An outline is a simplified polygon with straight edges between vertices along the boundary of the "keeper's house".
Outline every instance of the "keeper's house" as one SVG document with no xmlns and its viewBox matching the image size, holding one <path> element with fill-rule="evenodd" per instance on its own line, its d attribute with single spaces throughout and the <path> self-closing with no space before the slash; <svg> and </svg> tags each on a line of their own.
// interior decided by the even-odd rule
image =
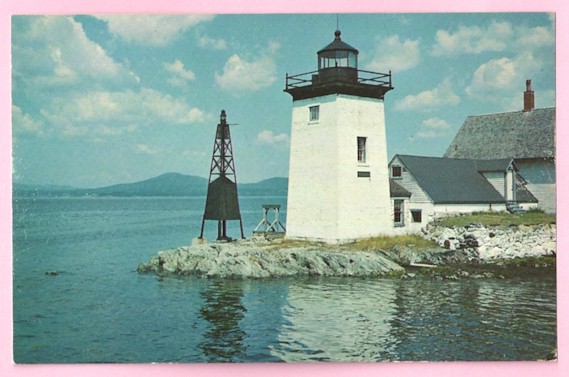
<svg viewBox="0 0 569 377">
<path fill-rule="evenodd" d="M 531 81 L 527 80 L 524 95 L 524 111 L 472 116 L 468 117 L 445 153 L 443 157 L 467 159 L 513 159 L 521 175 L 527 183 L 526 187 L 537 198 L 539 207 L 549 213 L 556 213 L 555 135 L 555 108 L 534 109 L 534 93 L 531 89 Z"/>
<path fill-rule="evenodd" d="M 526 187 L 527 182 L 519 173 L 519 169 L 514 159 L 477 160 L 403 155 L 395 155 L 389 164 L 390 179 L 391 185 L 390 189 L 393 214 L 393 224 L 400 234 L 420 231 L 422 227 L 436 218 L 454 213 L 465 213 L 488 210 L 519 212 L 536 206 L 538 201 Z"/>
</svg>

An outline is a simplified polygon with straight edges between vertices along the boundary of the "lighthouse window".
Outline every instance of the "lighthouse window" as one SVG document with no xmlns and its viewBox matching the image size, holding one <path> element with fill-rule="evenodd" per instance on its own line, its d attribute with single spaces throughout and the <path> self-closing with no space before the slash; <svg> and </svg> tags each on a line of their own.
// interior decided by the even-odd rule
<svg viewBox="0 0 569 377">
<path fill-rule="evenodd" d="M 309 118 L 310 121 L 318 121 L 319 119 L 319 106 L 311 106 L 309 109 L 310 113 Z"/>
<path fill-rule="evenodd" d="M 366 137 L 357 137 L 357 158 L 358 162 L 365 163 L 366 161 Z"/>
</svg>

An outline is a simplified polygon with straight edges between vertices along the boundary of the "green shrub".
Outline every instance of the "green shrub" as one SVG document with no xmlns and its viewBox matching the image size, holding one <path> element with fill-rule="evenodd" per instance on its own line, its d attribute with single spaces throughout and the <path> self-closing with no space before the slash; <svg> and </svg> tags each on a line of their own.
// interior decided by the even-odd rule
<svg viewBox="0 0 569 377">
<path fill-rule="evenodd" d="M 529 209 L 525 212 L 528 213 L 544 213 L 546 212 L 542 209 L 538 207 L 533 207 Z"/>
<path fill-rule="evenodd" d="M 546 223 L 556 223 L 555 216 L 542 212 L 531 212 L 527 212 L 522 214 L 512 214 L 508 212 L 478 212 L 461 216 L 450 217 L 437 220 L 437 225 L 448 227 L 463 227 L 470 224 L 480 224 L 484 226 L 524 225 L 532 225 Z"/>
</svg>

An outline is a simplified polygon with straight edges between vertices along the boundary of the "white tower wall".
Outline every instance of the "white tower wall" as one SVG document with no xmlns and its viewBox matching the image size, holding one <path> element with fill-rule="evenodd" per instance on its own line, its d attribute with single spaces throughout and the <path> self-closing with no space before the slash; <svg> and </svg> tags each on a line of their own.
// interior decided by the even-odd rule
<svg viewBox="0 0 569 377">
<path fill-rule="evenodd" d="M 347 242 L 356 239 L 390 233 L 392 229 L 387 160 L 384 112 L 382 100 L 342 94 L 333 94 L 293 102 L 288 200 L 287 207 L 287 238 L 315 240 L 333 243 Z M 366 162 L 358 162 L 357 137 L 366 137 Z M 309 121 L 310 106 L 319 106 L 319 121 Z M 358 177 L 358 172 L 369 173 L 369 177 Z"/>
</svg>

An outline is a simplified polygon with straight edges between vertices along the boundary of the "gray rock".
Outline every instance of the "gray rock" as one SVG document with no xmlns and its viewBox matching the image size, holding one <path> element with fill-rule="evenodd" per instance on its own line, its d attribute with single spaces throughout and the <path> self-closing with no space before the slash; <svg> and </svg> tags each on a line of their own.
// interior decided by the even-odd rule
<svg viewBox="0 0 569 377">
<path fill-rule="evenodd" d="M 211 277 L 244 277 L 257 278 L 302 275 L 329 276 L 379 276 L 387 274 L 404 272 L 403 268 L 380 253 L 376 252 L 353 251 L 336 247 L 323 246 L 319 247 L 301 247 L 287 248 L 269 247 L 245 241 L 211 245 L 196 245 L 158 252 L 158 257 L 152 258 L 147 264 L 141 263 L 137 270 L 141 272 L 151 272 L 162 274 L 195 275 Z"/>
<path fill-rule="evenodd" d="M 463 250 L 475 250 L 475 253 L 468 252 L 467 259 L 472 261 L 476 259 L 485 260 L 490 260 L 502 258 L 513 258 L 533 256 L 556 255 L 556 229 L 555 224 L 529 225 L 502 227 L 485 227 L 480 224 L 471 224 L 461 228 L 456 227 L 450 228 L 441 227 L 434 224 L 429 224 L 423 234 L 425 238 L 432 240 L 441 246 L 457 253 L 452 259 L 459 259 Z"/>
</svg>

